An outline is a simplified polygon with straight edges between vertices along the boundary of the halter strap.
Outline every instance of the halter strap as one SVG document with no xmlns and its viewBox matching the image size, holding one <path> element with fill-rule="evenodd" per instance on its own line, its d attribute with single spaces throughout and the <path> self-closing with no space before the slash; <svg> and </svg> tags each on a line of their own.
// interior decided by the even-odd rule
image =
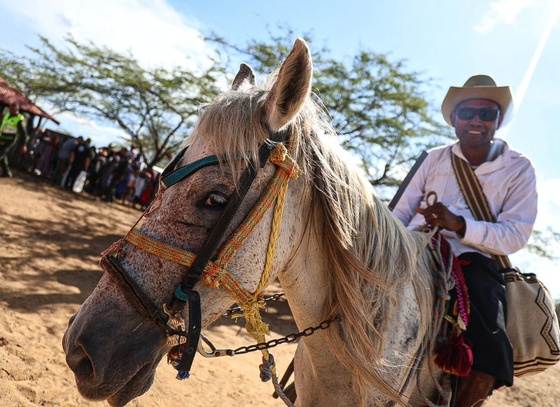
<svg viewBox="0 0 560 407">
<path fill-rule="evenodd" d="M 246 305 L 257 297 L 268 279 L 264 272 L 257 289 L 253 294 L 246 290 L 232 274 L 227 271 L 227 267 L 237 253 L 273 204 L 276 199 L 284 195 L 289 180 L 297 178 L 302 172 L 293 159 L 288 155 L 285 147 L 280 143 L 271 155 L 270 159 L 278 168 L 275 175 L 269 184 L 265 192 L 246 218 L 224 245 L 214 261 L 209 260 L 201 275 L 201 281 L 206 285 L 212 288 L 225 287 L 240 304 Z M 197 254 L 165 242 L 156 239 L 133 227 L 125 237 L 126 241 L 144 251 L 175 263 L 191 268 L 198 256 Z M 271 230 L 278 229 L 278 223 L 281 213 L 275 212 L 275 221 L 277 227 Z M 264 268 L 270 268 L 271 264 Z M 268 254 L 267 259 L 272 257 Z"/>
<path fill-rule="evenodd" d="M 163 173 L 162 176 L 162 183 L 165 187 L 169 187 L 181 181 L 197 171 L 202 168 L 212 165 L 218 164 L 220 160 L 217 156 L 213 155 L 213 156 L 206 157 L 196 161 L 197 162 L 192 163 L 171 171 L 167 174 Z M 167 168 L 173 168 L 176 163 L 180 162 L 186 152 L 187 148 L 186 148 L 181 151 L 169 165 Z"/>
</svg>

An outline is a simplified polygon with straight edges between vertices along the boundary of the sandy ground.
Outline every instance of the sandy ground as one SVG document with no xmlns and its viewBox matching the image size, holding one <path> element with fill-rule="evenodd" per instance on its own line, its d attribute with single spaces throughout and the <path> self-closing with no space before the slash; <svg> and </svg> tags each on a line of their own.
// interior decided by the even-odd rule
<svg viewBox="0 0 560 407">
<path fill-rule="evenodd" d="M 51 186 L 40 179 L 16 172 L 16 178 L 0 178 L 0 406 L 103 406 L 108 404 L 89 402 L 81 398 L 75 387 L 73 374 L 65 363 L 61 340 L 69 319 L 94 288 L 102 273 L 98 265 L 99 253 L 124 234 L 140 214 L 137 210 L 117 204 L 108 204 L 85 196 L 79 196 Z M 208 360 L 197 355 L 190 379 L 182 382 L 175 380 L 174 370 L 164 362 L 159 366 L 155 384 L 147 394 L 132 402 L 130 406 L 282 406 L 282 402 L 272 398 L 272 384 L 260 382 L 258 368 L 260 356 L 256 353 Z M 497 392 L 486 405 L 490 407 L 560 406 L 560 364 L 544 373 L 517 381 L 514 387 Z M 224 318 L 205 334 L 219 347 L 234 348 L 252 343 L 240 323 Z M 271 325 L 272 338 L 277 338 L 296 331 L 286 301 L 270 302 L 264 319 Z M 272 349 L 280 373 L 284 372 L 293 355 L 295 344 L 285 344 Z M 279 287 L 271 287 L 267 293 L 277 292 Z"/>
</svg>

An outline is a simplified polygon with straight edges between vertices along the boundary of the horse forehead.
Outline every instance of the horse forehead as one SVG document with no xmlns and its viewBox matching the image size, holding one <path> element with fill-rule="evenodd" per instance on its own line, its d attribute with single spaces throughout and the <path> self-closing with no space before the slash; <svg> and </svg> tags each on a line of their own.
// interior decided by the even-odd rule
<svg viewBox="0 0 560 407">
<path fill-rule="evenodd" d="M 198 140 L 190 146 L 187 150 L 184 158 L 182 164 L 186 164 L 191 163 L 195 161 L 209 156 L 216 155 L 216 153 L 212 148 L 209 142 L 206 142 L 202 140 Z"/>
</svg>

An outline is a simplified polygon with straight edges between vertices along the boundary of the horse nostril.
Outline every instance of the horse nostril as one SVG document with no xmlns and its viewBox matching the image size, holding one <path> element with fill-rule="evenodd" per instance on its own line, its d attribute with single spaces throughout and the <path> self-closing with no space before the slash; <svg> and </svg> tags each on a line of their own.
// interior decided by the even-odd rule
<svg viewBox="0 0 560 407">
<path fill-rule="evenodd" d="M 85 380 L 83 379 L 94 381 L 94 369 L 93 364 L 90 358 L 81 345 L 77 344 L 71 349 L 67 350 L 66 359 L 67 364 L 71 368 L 75 375 L 77 379 Z"/>
</svg>

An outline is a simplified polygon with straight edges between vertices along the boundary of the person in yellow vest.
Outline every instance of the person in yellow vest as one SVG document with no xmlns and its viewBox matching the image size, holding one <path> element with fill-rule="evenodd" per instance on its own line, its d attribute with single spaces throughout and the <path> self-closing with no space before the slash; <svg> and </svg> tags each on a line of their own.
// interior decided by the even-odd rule
<svg viewBox="0 0 560 407">
<path fill-rule="evenodd" d="M 24 143 L 22 149 L 22 153 L 27 153 L 27 142 L 28 136 L 24 126 L 24 116 L 20 113 L 18 104 L 12 104 L 9 108 L 9 112 L 3 117 L 0 126 L 0 164 L 2 168 L 2 177 L 12 177 L 12 173 L 10 172 L 8 160 L 8 155 L 10 151 L 16 143 L 19 135 L 24 138 Z"/>
</svg>

